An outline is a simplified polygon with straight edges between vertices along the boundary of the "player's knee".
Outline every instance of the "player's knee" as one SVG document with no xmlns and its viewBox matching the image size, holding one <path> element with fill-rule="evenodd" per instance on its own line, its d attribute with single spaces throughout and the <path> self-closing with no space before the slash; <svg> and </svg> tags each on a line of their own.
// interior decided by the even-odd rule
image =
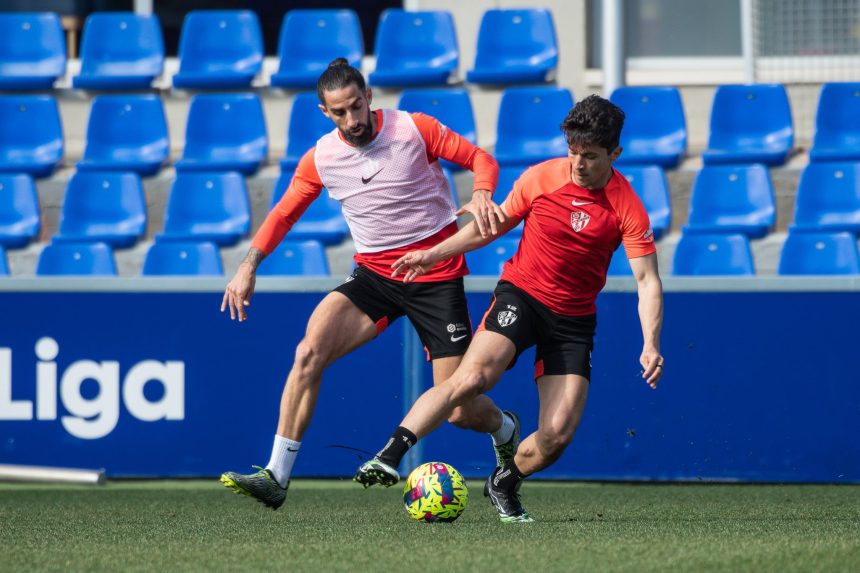
<svg viewBox="0 0 860 573">
<path fill-rule="evenodd" d="M 311 375 L 318 374 L 324 368 L 324 360 L 321 350 L 318 345 L 307 339 L 303 339 L 297 346 L 295 354 L 294 367 L 302 374 Z"/>
<path fill-rule="evenodd" d="M 487 378 L 481 370 L 472 370 L 461 375 L 450 382 L 454 385 L 453 398 L 454 403 L 459 405 L 463 404 L 484 392 L 487 384 Z"/>
<path fill-rule="evenodd" d="M 560 456 L 573 439 L 573 432 L 561 428 L 547 427 L 538 429 L 537 438 L 541 450 L 547 457 L 556 457 Z"/>
</svg>

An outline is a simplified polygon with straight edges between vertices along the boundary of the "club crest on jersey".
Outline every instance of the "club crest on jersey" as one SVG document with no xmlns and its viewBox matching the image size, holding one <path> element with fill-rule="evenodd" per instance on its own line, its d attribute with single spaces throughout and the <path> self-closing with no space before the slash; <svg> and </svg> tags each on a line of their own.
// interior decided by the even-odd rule
<svg viewBox="0 0 860 573">
<path fill-rule="evenodd" d="M 571 225 L 574 231 L 578 233 L 586 227 L 590 220 L 590 215 L 584 212 L 576 211 L 572 211 L 570 217 Z"/>
<path fill-rule="evenodd" d="M 507 310 L 499 312 L 497 317 L 497 321 L 501 327 L 505 327 L 515 322 L 518 317 L 514 312 Z"/>
</svg>

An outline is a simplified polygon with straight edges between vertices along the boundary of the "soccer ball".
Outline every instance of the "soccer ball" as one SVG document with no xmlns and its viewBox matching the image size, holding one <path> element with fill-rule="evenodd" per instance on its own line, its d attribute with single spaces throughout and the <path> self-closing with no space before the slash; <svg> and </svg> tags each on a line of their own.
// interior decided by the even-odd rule
<svg viewBox="0 0 860 573">
<path fill-rule="evenodd" d="M 413 470 L 406 481 L 404 489 L 404 507 L 411 518 L 423 522 L 451 522 L 457 519 L 465 509 L 468 499 L 468 490 L 463 477 L 456 469 L 449 465 L 441 462 L 429 462 L 421 465 Z"/>
</svg>

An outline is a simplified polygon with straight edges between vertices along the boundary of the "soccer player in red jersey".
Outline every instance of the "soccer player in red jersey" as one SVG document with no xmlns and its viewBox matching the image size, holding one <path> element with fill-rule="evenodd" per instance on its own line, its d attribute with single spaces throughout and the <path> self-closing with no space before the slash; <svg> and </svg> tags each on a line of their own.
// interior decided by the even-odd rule
<svg viewBox="0 0 860 573">
<path fill-rule="evenodd" d="M 320 390 L 323 371 L 332 362 L 377 337 L 393 320 L 405 315 L 415 327 L 433 365 L 434 383 L 448 379 L 459 363 L 473 335 L 462 280 L 468 271 L 462 256 L 453 257 L 409 284 L 390 277 L 391 265 L 407 252 L 434 246 L 458 231 L 456 217 L 469 211 L 474 217 L 480 234 L 493 235 L 504 216 L 492 199 L 499 172 L 495 159 L 432 117 L 418 113 L 371 109 L 372 94 L 359 70 L 340 57 L 320 76 L 317 89 L 321 110 L 336 127 L 302 157 L 289 187 L 256 233 L 249 252 L 225 290 L 221 310 L 243 322 L 254 291 L 257 266 L 278 244 L 323 188 L 340 203 L 356 247 L 356 271 L 322 300 L 311 315 L 282 394 L 279 421 L 269 464 L 252 475 L 225 472 L 220 480 L 235 492 L 246 494 L 277 510 L 284 502 L 292 468 L 304 434 L 310 422 Z M 478 396 L 450 414 L 450 422 L 460 427 L 491 434 L 497 461 L 511 458 L 519 442 L 518 420 L 513 413 L 500 411 L 487 396 Z M 438 159 L 451 160 L 475 172 L 472 200 L 456 211 Z"/>
<path fill-rule="evenodd" d="M 517 181 L 502 207 L 507 217 L 498 230 L 503 234 L 525 219 L 522 238 L 516 254 L 505 264 L 491 304 L 461 364 L 451 378 L 422 394 L 384 448 L 370 461 L 359 467 L 355 479 L 363 484 L 388 483 L 378 476 L 385 467 L 396 467 L 410 446 L 442 423 L 451 409 L 491 389 L 525 349 L 536 345 L 535 377 L 540 403 L 538 430 L 523 440 L 513 458 L 499 465 L 488 479 L 485 490 L 504 522 L 532 521 L 518 497 L 520 481 L 556 462 L 571 441 L 582 415 L 589 386 L 593 340 L 596 324 L 596 297 L 604 285 L 612 253 L 623 243 L 637 283 L 639 299 L 638 309 L 644 341 L 640 359 L 646 384 L 656 389 L 664 365 L 659 346 L 663 312 L 662 291 L 653 236 L 645 208 L 625 178 L 611 166 L 622 152 L 619 141 L 624 119 L 623 111 L 607 100 L 593 95 L 575 105 L 561 125 L 569 146 L 568 157 L 550 160 L 529 168 Z M 403 274 L 406 282 L 422 277 L 441 261 L 481 247 L 496 237 L 483 237 L 471 223 L 455 235 L 429 249 L 408 253 L 393 264 L 393 276 Z"/>
</svg>

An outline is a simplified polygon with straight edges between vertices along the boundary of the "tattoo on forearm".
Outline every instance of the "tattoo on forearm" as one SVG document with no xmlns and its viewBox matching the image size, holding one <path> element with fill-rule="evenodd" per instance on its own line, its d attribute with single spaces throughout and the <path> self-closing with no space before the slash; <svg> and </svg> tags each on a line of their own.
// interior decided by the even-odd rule
<svg viewBox="0 0 860 573">
<path fill-rule="evenodd" d="M 248 263 L 252 269 L 256 270 L 261 261 L 265 258 L 266 254 L 262 250 L 252 247 L 249 251 L 245 258 L 243 259 L 243 263 Z"/>
</svg>

